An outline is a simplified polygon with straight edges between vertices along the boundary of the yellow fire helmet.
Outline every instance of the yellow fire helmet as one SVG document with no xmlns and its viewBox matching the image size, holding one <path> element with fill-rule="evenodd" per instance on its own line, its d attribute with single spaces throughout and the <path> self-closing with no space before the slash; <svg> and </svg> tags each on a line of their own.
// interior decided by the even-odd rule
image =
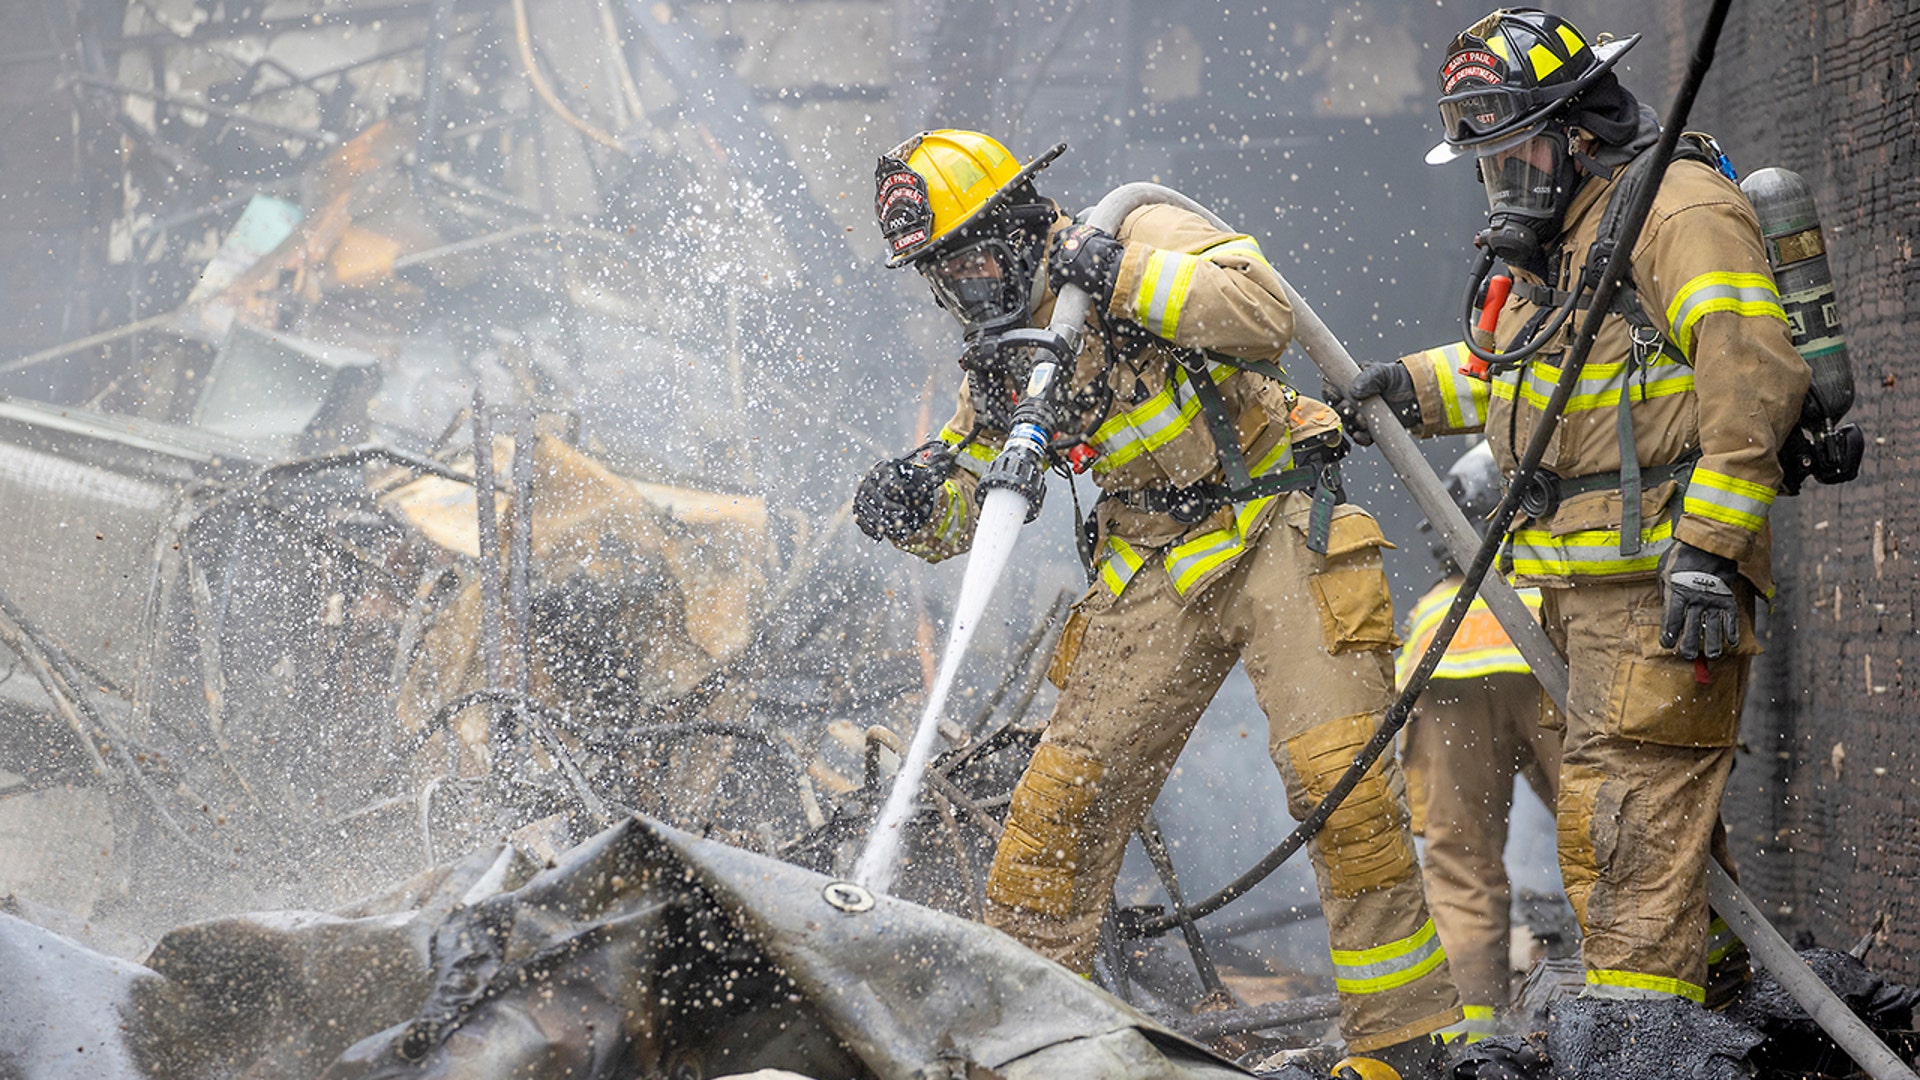
<svg viewBox="0 0 1920 1080">
<path fill-rule="evenodd" d="M 1004 201 L 1067 148 L 1062 142 L 1024 166 L 999 142 L 986 134 L 958 129 L 942 129 L 918 133 L 881 157 L 876 170 L 876 213 L 890 248 L 889 268 L 913 264 L 940 247 L 942 241 Z"/>
<path fill-rule="evenodd" d="M 1350 1056 L 1336 1063 L 1331 1070 L 1331 1076 L 1341 1080 L 1402 1080 L 1400 1073 L 1392 1067 L 1375 1059 L 1357 1056 Z"/>
</svg>

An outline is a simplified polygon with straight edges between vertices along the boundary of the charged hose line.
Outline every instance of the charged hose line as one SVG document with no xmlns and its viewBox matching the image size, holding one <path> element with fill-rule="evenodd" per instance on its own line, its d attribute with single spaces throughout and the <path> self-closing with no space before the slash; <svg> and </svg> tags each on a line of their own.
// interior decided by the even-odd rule
<svg viewBox="0 0 1920 1080">
<path fill-rule="evenodd" d="M 1223 889 L 1187 909 L 1193 919 L 1215 913 L 1257 885 L 1315 836 L 1402 729 L 1468 612 L 1519 506 L 1520 498 L 1537 471 L 1620 284 L 1631 274 L 1631 254 L 1714 52 L 1731 0 L 1716 0 L 1669 114 L 1643 183 L 1632 199 L 1566 363 L 1561 369 L 1552 394 L 1466 572 L 1465 580 L 1412 674 L 1374 734 L 1326 796 L 1290 834 L 1255 865 Z M 1180 924 L 1170 915 L 1140 924 L 1142 935 L 1164 934 Z"/>
</svg>

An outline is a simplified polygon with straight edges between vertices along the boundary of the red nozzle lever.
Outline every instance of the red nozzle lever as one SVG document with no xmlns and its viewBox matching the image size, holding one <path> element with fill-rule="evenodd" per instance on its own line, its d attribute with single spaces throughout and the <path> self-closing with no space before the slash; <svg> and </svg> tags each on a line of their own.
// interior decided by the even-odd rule
<svg viewBox="0 0 1920 1080">
<path fill-rule="evenodd" d="M 1490 350 L 1494 343 L 1494 333 L 1499 314 L 1510 294 L 1513 281 L 1509 275 L 1495 275 L 1488 280 L 1486 295 L 1474 333 L 1474 343 L 1483 350 Z M 1463 374 L 1482 379 L 1487 378 L 1487 363 L 1477 357 L 1471 356 L 1459 370 Z"/>
</svg>

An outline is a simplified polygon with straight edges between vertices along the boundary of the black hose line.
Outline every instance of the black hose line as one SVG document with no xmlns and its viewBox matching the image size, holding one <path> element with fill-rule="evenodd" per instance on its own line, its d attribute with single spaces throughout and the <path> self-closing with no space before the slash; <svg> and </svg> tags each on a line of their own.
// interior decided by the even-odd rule
<svg viewBox="0 0 1920 1080">
<path fill-rule="evenodd" d="M 1407 683 L 1386 714 L 1375 733 L 1322 801 L 1277 847 L 1223 889 L 1187 909 L 1187 917 L 1197 919 L 1218 911 L 1256 886 L 1314 838 L 1403 727 L 1465 617 L 1519 507 L 1520 497 L 1537 471 L 1619 286 L 1630 275 L 1632 252 L 1715 51 L 1732 0 L 1715 0 L 1657 143 L 1643 184 L 1632 196 L 1615 243 L 1564 366 L 1517 469 L 1491 519 L 1486 534 L 1447 613 Z M 1138 924 L 1138 936 L 1156 936 L 1180 927 L 1180 919 L 1169 915 Z"/>
</svg>

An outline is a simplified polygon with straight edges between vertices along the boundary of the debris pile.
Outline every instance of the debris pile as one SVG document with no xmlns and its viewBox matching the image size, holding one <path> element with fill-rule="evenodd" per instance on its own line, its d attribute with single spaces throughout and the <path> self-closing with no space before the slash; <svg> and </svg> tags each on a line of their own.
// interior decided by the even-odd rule
<svg viewBox="0 0 1920 1080">
<path fill-rule="evenodd" d="M 1197 1078 L 1247 1075 L 991 929 L 637 818 L 608 829 L 544 870 L 508 847 L 470 857 L 344 915 L 288 912 L 226 918 L 178 929 L 163 939 L 143 967 L 105 958 L 0 914 L 0 959 L 22 976 L 0 985 L 0 1057 L 24 1080 L 84 1073 L 102 1080 L 195 1079 L 237 1075 L 364 1080 L 380 1077 L 537 1077 L 722 1076 L 775 1067 L 814 1077 Z"/>
</svg>

